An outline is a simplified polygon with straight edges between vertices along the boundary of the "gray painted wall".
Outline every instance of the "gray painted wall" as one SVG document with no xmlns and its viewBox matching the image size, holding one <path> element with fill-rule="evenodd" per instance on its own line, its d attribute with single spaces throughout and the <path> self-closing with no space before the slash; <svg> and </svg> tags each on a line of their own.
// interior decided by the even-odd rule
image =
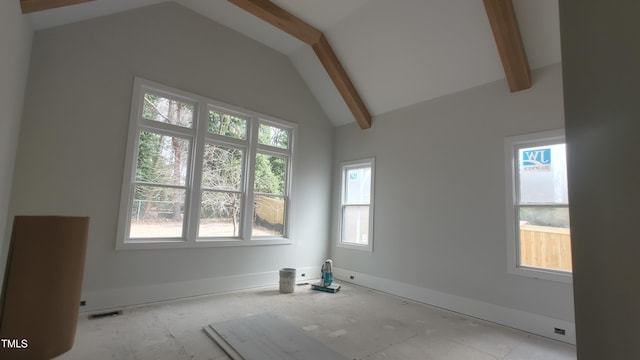
<svg viewBox="0 0 640 360">
<path fill-rule="evenodd" d="M 283 266 L 317 266 L 327 255 L 326 239 L 331 238 L 331 254 L 337 266 L 382 278 L 573 322 L 572 286 L 506 274 L 503 137 L 563 127 L 562 84 L 559 64 L 534 72 L 534 88 L 510 95 L 505 82 L 497 82 L 388 113 L 374 119 L 374 128 L 363 132 L 354 124 L 332 130 L 328 120 L 286 57 L 174 4 L 165 4 L 36 33 L 9 215 L 20 214 L 89 215 L 92 219 L 84 292 L 105 293 L 153 286 L 171 288 L 173 284 L 203 279 L 273 271 Z M 294 246 L 137 251 L 115 251 L 115 233 L 132 84 L 135 75 L 295 122 L 300 124 L 294 183 L 297 207 Z M 335 216 L 330 234 L 327 230 L 330 197 L 337 203 L 337 189 L 329 196 L 329 173 L 342 161 L 372 156 L 377 158 L 375 250 L 372 254 L 335 247 Z M 13 80 L 2 84 L 2 107 L 14 112 L 0 123 L 2 136 L 8 135 L 9 142 L 2 141 L 0 189 L 9 194 L 11 173 L 3 170 L 12 168 L 11 149 L 17 138 L 21 97 L 29 56 L 31 31 L 15 4 L 7 3 L 0 11 L 3 45 L 6 37 L 14 50 L 8 59 L 0 58 L 2 76 Z M 331 160 L 333 146 L 335 135 L 335 157 Z M 9 88 L 13 97 L 3 95 Z"/>
<path fill-rule="evenodd" d="M 233 276 L 248 274 L 275 272 L 282 267 L 319 266 L 327 255 L 332 148 L 332 126 L 287 57 L 171 2 L 159 5 L 38 32 L 35 37 L 14 181 L 11 214 L 85 215 L 91 217 L 87 263 L 83 291 L 104 306 L 122 306 L 123 297 L 114 296 L 110 302 L 98 298 L 114 293 L 124 295 L 128 302 L 153 301 L 215 291 L 202 288 L 197 281 Z M 277 246 L 135 251 L 115 251 L 116 229 L 133 82 L 134 75 L 140 77 L 273 116 L 299 124 L 293 183 L 293 201 L 296 208 L 293 245 Z M 126 294 L 144 294 L 137 298 Z"/>
<path fill-rule="evenodd" d="M 339 162 L 368 157 L 376 157 L 374 247 L 373 253 L 337 247 L 337 222 L 340 211 L 337 206 L 333 206 L 331 254 L 335 266 L 386 279 L 569 322 L 573 321 L 572 285 L 507 274 L 506 240 L 504 137 L 560 128 L 564 126 L 561 65 L 557 64 L 533 72 L 533 87 L 528 90 L 511 94 L 505 81 L 496 82 L 451 95 L 417 104 L 376 117 L 370 130 L 362 131 L 355 125 L 348 125 L 335 129 L 334 204 L 339 201 Z"/>
<path fill-rule="evenodd" d="M 637 359 L 640 352 L 640 272 L 638 268 L 640 256 L 640 244 L 637 225 L 640 212 L 640 142 L 638 138 L 640 131 L 640 73 L 638 69 L 640 62 L 640 21 L 640 3 L 632 0 L 611 2 L 587 0 L 574 1 L 560 0 L 562 50 L 565 93 L 571 223 L 573 237 L 574 283 L 578 356 L 579 360 L 602 359 Z"/>
<path fill-rule="evenodd" d="M 0 1 L 0 50 L 0 92 L 0 230 L 0 290 L 4 279 L 6 252 L 5 247 L 8 247 L 12 218 L 7 217 L 9 206 L 15 159 L 22 113 L 24 96 L 26 86 L 33 33 L 28 17 L 22 15 L 19 1 Z"/>
</svg>

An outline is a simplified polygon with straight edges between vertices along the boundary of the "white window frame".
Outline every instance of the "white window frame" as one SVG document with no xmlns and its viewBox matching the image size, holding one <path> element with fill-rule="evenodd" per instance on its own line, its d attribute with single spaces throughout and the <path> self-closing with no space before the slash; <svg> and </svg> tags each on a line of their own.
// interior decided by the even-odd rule
<svg viewBox="0 0 640 360">
<path fill-rule="evenodd" d="M 341 175 L 340 196 L 340 207 L 338 225 L 339 223 L 337 236 L 338 242 L 337 246 L 352 249 L 373 252 L 374 228 L 374 211 L 375 177 L 375 158 L 367 158 L 365 159 L 342 162 L 340 168 Z M 348 242 L 344 241 L 344 214 L 345 206 L 354 206 L 352 205 L 365 206 L 369 206 L 369 224 L 367 244 L 359 244 L 352 242 Z M 368 204 L 346 204 L 346 187 L 347 179 L 346 174 L 348 170 L 362 168 L 367 168 L 368 166 L 371 170 L 370 187 L 370 200 Z"/>
<path fill-rule="evenodd" d="M 516 214 L 518 204 L 517 193 L 519 187 L 518 178 L 518 169 L 516 168 L 518 152 L 520 148 L 532 147 L 564 143 L 566 144 L 564 130 L 560 129 L 504 138 L 506 204 L 507 269 L 508 273 L 528 277 L 555 281 L 567 283 L 572 283 L 572 273 L 568 272 L 543 269 L 528 267 L 520 265 L 519 234 L 519 220 Z"/>
<path fill-rule="evenodd" d="M 292 244 L 293 237 L 291 223 L 293 208 L 291 199 L 294 145 L 297 131 L 296 124 L 201 96 L 136 77 L 134 81 L 127 145 L 120 203 L 116 246 L 116 250 L 131 249 L 151 249 L 267 245 Z M 182 238 L 129 238 L 132 202 L 134 198 L 139 132 L 143 130 L 149 130 L 187 138 L 191 141 L 189 162 L 185 187 L 186 191 Z M 205 143 L 244 149 L 245 153 L 241 190 L 242 194 L 242 212 L 239 237 L 198 238 L 203 155 Z M 286 173 L 284 195 L 285 210 L 283 236 L 252 236 L 252 221 L 254 194 L 254 169 L 256 152 L 285 157 Z M 193 127 L 189 129 L 143 119 L 142 115 L 144 94 L 148 92 L 194 104 Z M 208 133 L 207 129 L 210 109 L 241 117 L 247 120 L 247 140 L 244 141 Z M 288 130 L 288 148 L 284 149 L 258 144 L 258 130 L 260 123 Z"/>
</svg>

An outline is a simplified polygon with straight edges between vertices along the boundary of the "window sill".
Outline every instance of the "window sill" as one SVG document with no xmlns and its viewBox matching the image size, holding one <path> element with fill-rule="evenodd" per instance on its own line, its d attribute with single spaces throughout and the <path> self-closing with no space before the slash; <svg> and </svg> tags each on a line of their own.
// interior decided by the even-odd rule
<svg viewBox="0 0 640 360">
<path fill-rule="evenodd" d="M 350 249 L 362 251 L 373 252 L 372 244 L 367 244 L 365 245 L 353 243 L 348 243 L 338 242 L 337 246 L 341 248 L 345 248 Z"/>
<path fill-rule="evenodd" d="M 221 247 L 265 246 L 268 245 L 289 245 L 293 244 L 293 240 L 286 238 L 260 238 L 258 239 L 245 240 L 237 239 L 202 239 L 195 241 L 173 240 L 168 241 L 166 240 L 148 239 L 142 240 L 129 240 L 125 242 L 118 242 L 116 246 L 116 250 L 148 250 L 155 249 L 198 248 Z"/>
<path fill-rule="evenodd" d="M 553 271 L 541 269 L 525 267 L 511 267 L 508 269 L 508 273 L 515 275 L 523 276 L 538 279 L 548 280 L 570 284 L 572 284 L 572 274 L 564 272 Z"/>
</svg>

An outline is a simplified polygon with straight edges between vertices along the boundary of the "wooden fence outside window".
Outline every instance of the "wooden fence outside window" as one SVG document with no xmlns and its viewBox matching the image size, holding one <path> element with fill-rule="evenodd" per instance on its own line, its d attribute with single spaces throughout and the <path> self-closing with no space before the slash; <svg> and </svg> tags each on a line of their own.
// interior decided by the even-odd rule
<svg viewBox="0 0 640 360">
<path fill-rule="evenodd" d="M 520 265 L 524 266 L 557 270 L 571 272 L 572 268 L 571 245 L 570 229 L 566 228 L 547 227 L 528 225 L 520 225 Z"/>
</svg>

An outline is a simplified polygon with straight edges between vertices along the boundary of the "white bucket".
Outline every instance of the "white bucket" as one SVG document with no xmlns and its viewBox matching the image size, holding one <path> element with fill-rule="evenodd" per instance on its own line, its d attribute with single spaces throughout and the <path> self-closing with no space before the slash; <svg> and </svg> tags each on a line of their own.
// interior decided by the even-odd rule
<svg viewBox="0 0 640 360">
<path fill-rule="evenodd" d="M 279 285 L 279 289 L 281 293 L 292 293 L 295 287 L 296 273 L 296 268 L 282 268 L 279 272 L 280 278 Z"/>
</svg>

